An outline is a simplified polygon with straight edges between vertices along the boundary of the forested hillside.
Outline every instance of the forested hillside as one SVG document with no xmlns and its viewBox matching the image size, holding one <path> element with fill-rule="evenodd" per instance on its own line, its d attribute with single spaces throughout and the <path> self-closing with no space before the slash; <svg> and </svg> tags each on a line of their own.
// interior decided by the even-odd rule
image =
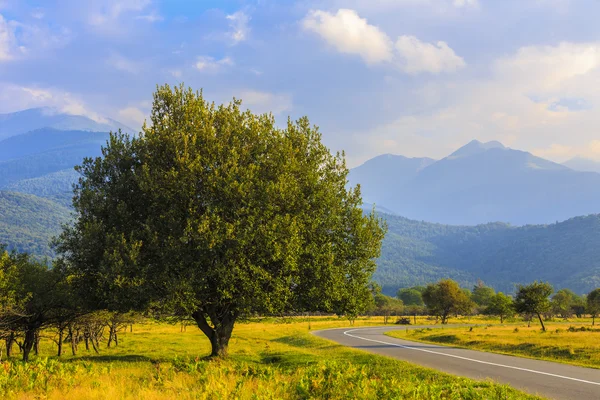
<svg viewBox="0 0 600 400">
<path fill-rule="evenodd" d="M 60 232 L 61 225 L 69 220 L 71 211 L 66 207 L 46 199 L 31 195 L 6 191 L 0 191 L 0 243 L 7 244 L 9 249 L 15 249 L 21 252 L 27 252 L 39 257 L 52 257 L 54 253 L 49 246 L 50 240 Z"/>
<path fill-rule="evenodd" d="M 550 281 L 556 288 L 567 287 L 581 293 L 587 292 L 600 284 L 600 214 L 573 218 L 563 222 L 547 225 L 531 225 L 520 227 L 512 227 L 506 224 L 496 223 L 474 226 L 453 226 L 415 221 L 400 217 L 382 214 L 388 224 L 389 231 L 385 239 L 375 278 L 383 287 L 385 293 L 392 294 L 400 287 L 406 287 L 429 282 L 445 277 L 451 277 L 466 286 L 471 286 L 479 279 L 499 290 L 513 292 L 516 284 L 539 280 Z"/>
</svg>

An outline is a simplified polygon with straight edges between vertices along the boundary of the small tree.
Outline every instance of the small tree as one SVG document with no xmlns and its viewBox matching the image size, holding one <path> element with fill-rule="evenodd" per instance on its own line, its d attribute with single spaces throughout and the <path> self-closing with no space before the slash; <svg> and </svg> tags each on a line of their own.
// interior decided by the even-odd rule
<svg viewBox="0 0 600 400">
<path fill-rule="evenodd" d="M 406 314 L 413 317 L 414 324 L 418 323 L 417 322 L 416 316 L 425 315 L 427 310 L 426 310 L 425 306 L 413 305 L 410 306 L 405 306 L 404 310 Z"/>
<path fill-rule="evenodd" d="M 515 311 L 513 301 L 511 297 L 507 296 L 500 291 L 490 298 L 488 306 L 485 308 L 484 312 L 485 314 L 498 316 L 500 319 L 500 323 L 504 323 L 503 322 L 505 318 L 513 316 Z"/>
<path fill-rule="evenodd" d="M 546 329 L 541 315 L 551 309 L 551 305 L 549 297 L 553 292 L 553 288 L 549 283 L 539 282 L 535 282 L 526 286 L 520 285 L 517 288 L 517 294 L 515 300 L 515 308 L 517 312 L 525 314 L 532 314 L 537 315 L 543 331 L 546 331 Z"/>
<path fill-rule="evenodd" d="M 474 286 L 472 291 L 471 300 L 477 305 L 481 307 L 485 307 L 489 305 L 495 293 L 494 289 L 490 287 L 485 285 L 482 281 L 478 281 L 478 283 Z"/>
<path fill-rule="evenodd" d="M 402 301 L 398 299 L 388 296 L 381 294 L 376 294 L 374 297 L 375 307 L 375 311 L 378 315 L 382 315 L 384 318 L 384 324 L 387 324 L 391 315 L 397 315 L 404 310 L 404 305 Z"/>
<path fill-rule="evenodd" d="M 587 301 L 586 299 L 587 307 L 587 311 L 592 317 L 592 325 L 595 325 L 595 319 L 600 313 L 600 288 L 596 288 L 590 292 L 587 296 Z"/>
<path fill-rule="evenodd" d="M 472 302 L 464 291 L 460 287 L 457 282 L 449 279 L 444 279 L 435 284 L 429 284 L 423 293 L 423 299 L 428 310 L 431 314 L 440 317 L 442 324 L 446 324 L 451 314 L 465 314 L 470 312 L 473 306 Z"/>
<path fill-rule="evenodd" d="M 552 297 L 551 304 L 551 308 L 553 313 L 560 316 L 565 319 L 569 318 L 573 312 L 573 308 L 576 303 L 577 295 L 569 289 L 559 289 Z"/>
</svg>

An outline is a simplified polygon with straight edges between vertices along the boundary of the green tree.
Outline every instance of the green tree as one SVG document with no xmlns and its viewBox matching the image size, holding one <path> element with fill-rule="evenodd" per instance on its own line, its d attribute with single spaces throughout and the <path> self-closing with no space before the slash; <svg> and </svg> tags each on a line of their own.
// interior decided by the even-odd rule
<svg viewBox="0 0 600 400">
<path fill-rule="evenodd" d="M 518 285 L 515 301 L 515 308 L 517 312 L 525 314 L 533 314 L 538 316 L 543 331 L 546 331 L 541 314 L 550 310 L 551 306 L 549 297 L 553 292 L 553 288 L 549 283 L 539 282 L 536 281 L 526 286 Z"/>
<path fill-rule="evenodd" d="M 498 292 L 490 298 L 488 305 L 484 311 L 485 314 L 498 316 L 500 319 L 500 323 L 503 323 L 504 319 L 508 317 L 513 316 L 515 311 L 513 301 L 511 297 L 507 296 L 501 292 Z"/>
<path fill-rule="evenodd" d="M 587 311 L 592 317 L 592 325 L 595 325 L 595 319 L 600 313 L 600 288 L 596 288 L 589 293 L 586 300 L 587 306 Z"/>
<path fill-rule="evenodd" d="M 404 304 L 401 300 L 388 296 L 381 294 L 377 294 L 374 296 L 375 308 L 374 312 L 384 317 L 384 324 L 387 324 L 391 315 L 397 315 L 401 313 L 404 309 Z"/>
<path fill-rule="evenodd" d="M 417 288 L 413 287 L 411 288 L 403 288 L 398 290 L 397 295 L 398 299 L 402 300 L 405 305 L 413 305 L 422 306 L 424 305 L 422 297 L 422 292 Z"/>
<path fill-rule="evenodd" d="M 479 306 L 485 307 L 489 305 L 492 298 L 494 297 L 495 293 L 494 289 L 488 286 L 485 286 L 482 281 L 478 281 L 478 283 L 473 287 L 472 294 L 471 298 L 473 302 Z"/>
<path fill-rule="evenodd" d="M 450 279 L 444 279 L 435 284 L 429 284 L 423 293 L 423 300 L 429 312 L 433 315 L 440 317 L 442 324 L 446 324 L 451 314 L 465 314 L 470 312 L 473 306 L 472 302 L 465 292 L 460 287 L 457 282 Z"/>
<path fill-rule="evenodd" d="M 258 115 L 242 110 L 239 100 L 218 107 L 205 101 L 201 92 L 164 85 L 155 92 L 150 122 L 136 138 L 113 133 L 99 158 L 86 160 L 78 169 L 82 176 L 75 190 L 74 206 L 77 213 L 77 221 L 60 236 L 58 250 L 95 307 L 116 311 L 143 310 L 148 307 L 191 317 L 210 341 L 213 356 L 225 356 L 235 321 L 253 313 L 276 313 L 288 311 L 322 311 L 353 315 L 361 311 L 372 297 L 369 286 L 385 230 L 373 211 L 368 217 L 362 213 L 360 189 L 346 187 L 348 171 L 342 154 L 333 155 L 321 142 L 321 134 L 304 118 L 277 129 L 272 115 Z"/>
<path fill-rule="evenodd" d="M 576 304 L 578 296 L 575 293 L 568 289 L 559 289 L 552 297 L 551 302 L 551 306 L 553 313 L 559 315 L 563 318 L 569 318 L 573 312 L 573 308 Z"/>
</svg>

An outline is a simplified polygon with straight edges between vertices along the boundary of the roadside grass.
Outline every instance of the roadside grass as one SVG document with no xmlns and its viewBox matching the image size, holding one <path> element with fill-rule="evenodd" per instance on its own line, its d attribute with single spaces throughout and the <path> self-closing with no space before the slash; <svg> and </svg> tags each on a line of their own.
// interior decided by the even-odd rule
<svg viewBox="0 0 600 400">
<path fill-rule="evenodd" d="M 456 377 L 399 361 L 344 347 L 309 334 L 307 319 L 287 318 L 241 323 L 236 326 L 230 345 L 230 358 L 223 360 L 208 360 L 209 344 L 196 327 L 190 326 L 182 333 L 178 325 L 151 323 L 133 325 L 133 332 L 120 332 L 120 346 L 108 349 L 104 346 L 99 355 L 80 349 L 78 356 L 63 356 L 60 360 L 53 355 L 57 347 L 49 338 L 53 332 L 46 332 L 41 344 L 40 355 L 27 365 L 15 359 L 0 364 L 0 398 L 9 399 L 290 399 L 536 399 L 508 386 Z M 348 326 L 348 321 L 335 318 L 313 318 L 310 323 L 313 330 Z M 354 327 L 377 324 L 377 318 L 356 320 Z"/>
<path fill-rule="evenodd" d="M 541 331 L 539 324 L 532 323 L 530 327 L 523 323 L 500 325 L 485 324 L 471 327 L 416 329 L 407 331 L 386 332 L 387 335 L 404 339 L 479 350 L 498 353 L 552 361 L 587 367 L 600 368 L 600 326 L 591 326 L 591 320 L 579 319 L 564 322 L 560 321 L 546 322 L 547 332 Z"/>
</svg>

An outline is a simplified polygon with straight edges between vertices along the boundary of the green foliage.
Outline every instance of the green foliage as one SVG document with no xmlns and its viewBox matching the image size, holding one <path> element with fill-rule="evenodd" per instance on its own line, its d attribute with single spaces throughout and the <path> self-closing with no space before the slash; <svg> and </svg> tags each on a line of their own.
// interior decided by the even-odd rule
<svg viewBox="0 0 600 400">
<path fill-rule="evenodd" d="M 429 284 L 423 293 L 423 300 L 430 314 L 441 318 L 442 324 L 446 324 L 451 314 L 463 314 L 470 313 L 473 306 L 472 302 L 465 292 L 460 287 L 457 282 L 449 279 L 445 279 L 433 284 Z"/>
<path fill-rule="evenodd" d="M 519 285 L 514 303 L 515 303 L 515 310 L 520 313 L 527 314 L 533 314 L 537 315 L 544 332 L 546 329 L 541 316 L 541 315 L 551 309 L 551 303 L 549 297 L 553 292 L 552 286 L 548 283 L 536 281 L 528 285 Z"/>
<path fill-rule="evenodd" d="M 473 287 L 471 299 L 473 302 L 479 306 L 488 306 L 495 294 L 494 289 L 488 286 L 485 286 L 481 280 L 478 284 Z"/>
<path fill-rule="evenodd" d="M 49 244 L 52 238 L 60 233 L 61 224 L 66 223 L 71 218 L 69 209 L 51 201 L 31 195 L 4 191 L 0 191 L 0 243 L 6 244 L 9 250 L 30 253 L 37 258 L 52 257 L 54 253 Z"/>
<path fill-rule="evenodd" d="M 552 296 L 551 303 L 551 308 L 553 313 L 559 315 L 563 318 L 569 318 L 574 312 L 575 307 L 582 302 L 582 298 L 576 295 L 575 293 L 568 289 L 560 289 Z"/>
<path fill-rule="evenodd" d="M 505 318 L 513 316 L 515 312 L 513 299 L 500 291 L 492 296 L 489 300 L 488 304 L 484 311 L 485 314 L 498 316 L 503 324 Z"/>
<path fill-rule="evenodd" d="M 213 344 L 213 355 L 225 354 L 235 321 L 242 316 L 254 313 L 274 313 L 289 310 L 323 310 L 351 316 L 358 315 L 372 300 L 369 284 L 384 232 L 376 215 L 364 216 L 360 206 L 362 202 L 359 189 L 345 189 L 347 169 L 342 155 L 333 156 L 321 142 L 321 134 L 304 118 L 278 129 L 272 115 L 255 115 L 242 109 L 239 100 L 218 107 L 205 101 L 200 92 L 163 86 L 155 94 L 150 124 L 138 138 L 113 133 L 100 158 L 86 160 L 79 170 L 83 177 L 76 189 L 74 204 L 78 218 L 74 226 L 62 234 L 59 248 L 77 280 L 96 307 L 114 310 L 144 309 L 149 306 L 193 318 Z"/>
<path fill-rule="evenodd" d="M 382 315 L 384 318 L 384 323 L 387 324 L 390 316 L 395 315 L 400 315 L 404 310 L 404 304 L 402 300 L 381 294 L 376 294 L 374 297 L 375 308 L 374 311 L 376 315 Z"/>
<path fill-rule="evenodd" d="M 516 284 L 541 279 L 550 282 L 557 287 L 568 287 L 580 295 L 600 286 L 600 234 L 600 214 L 573 218 L 563 222 L 547 225 L 529 225 L 515 228 L 501 222 L 475 226 L 454 226 L 410 220 L 402 217 L 382 214 L 388 226 L 388 233 L 385 238 L 374 279 L 382 285 L 382 292 L 389 295 L 397 294 L 397 289 L 426 284 L 444 278 L 450 278 L 457 281 L 464 287 L 472 287 L 480 279 L 490 286 L 505 293 L 514 293 Z"/>
<path fill-rule="evenodd" d="M 414 305 L 419 306 L 423 306 L 424 304 L 422 297 L 422 293 L 425 289 L 425 287 L 414 287 L 410 288 L 398 289 L 397 296 L 405 305 L 409 306 Z"/>
<path fill-rule="evenodd" d="M 596 288 L 590 292 L 587 296 L 586 302 L 587 308 L 587 312 L 591 314 L 593 318 L 593 323 L 595 323 L 595 319 L 600 313 L 600 288 Z"/>
</svg>

